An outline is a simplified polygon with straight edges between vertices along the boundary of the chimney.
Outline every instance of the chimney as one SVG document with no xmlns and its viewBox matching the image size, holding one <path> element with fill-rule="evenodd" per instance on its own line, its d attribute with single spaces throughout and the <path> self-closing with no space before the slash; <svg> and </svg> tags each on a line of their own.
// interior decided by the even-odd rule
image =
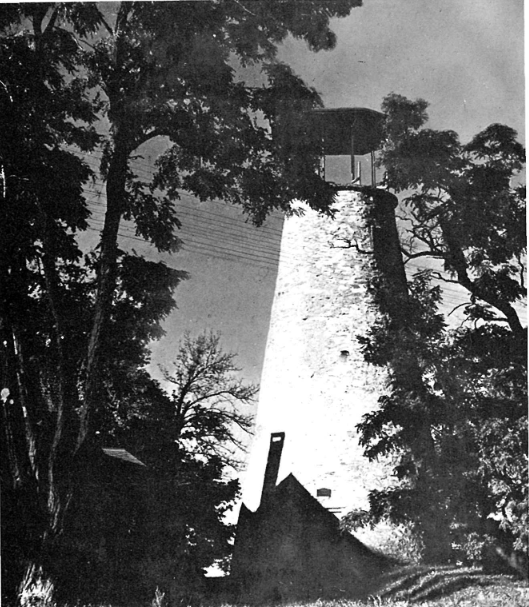
<svg viewBox="0 0 529 607">
<path fill-rule="evenodd" d="M 269 453 L 265 473 L 262 494 L 262 499 L 275 488 L 277 481 L 283 447 L 285 436 L 285 432 L 271 433 Z"/>
</svg>

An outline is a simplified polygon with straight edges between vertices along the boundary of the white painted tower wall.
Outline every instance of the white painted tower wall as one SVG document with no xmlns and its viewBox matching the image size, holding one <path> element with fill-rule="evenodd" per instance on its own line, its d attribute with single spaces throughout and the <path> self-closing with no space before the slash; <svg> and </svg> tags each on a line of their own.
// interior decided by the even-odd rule
<svg viewBox="0 0 529 607">
<path fill-rule="evenodd" d="M 331 219 L 306 208 L 302 216 L 287 217 L 283 230 L 280 259 L 261 384 L 255 434 L 243 486 L 243 501 L 253 511 L 259 503 L 271 432 L 286 432 L 286 437 L 278 481 L 292 472 L 314 497 L 318 488 L 330 488 L 333 494 L 324 505 L 340 508 L 340 515 L 356 508 L 368 508 L 367 497 L 369 489 L 383 487 L 388 476 L 388 469 L 363 457 L 355 427 L 365 413 L 373 410 L 384 387 L 384 373 L 364 362 L 356 336 L 364 333 L 376 315 L 366 293 L 369 263 L 369 256 L 359 252 L 354 246 L 347 248 L 346 241 L 356 242 L 362 249 L 369 249 L 369 235 L 362 218 L 364 202 L 358 192 L 343 189 L 337 196 L 335 219 Z"/>
</svg>

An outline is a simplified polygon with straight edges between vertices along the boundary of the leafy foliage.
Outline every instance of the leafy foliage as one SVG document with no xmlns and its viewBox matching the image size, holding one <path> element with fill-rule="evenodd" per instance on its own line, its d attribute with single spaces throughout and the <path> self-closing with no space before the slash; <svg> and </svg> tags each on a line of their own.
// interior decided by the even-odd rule
<svg viewBox="0 0 529 607">
<path fill-rule="evenodd" d="M 403 248 L 406 258 L 430 257 L 442 260 L 448 279 L 460 284 L 469 292 L 472 306 L 467 311 L 471 318 L 495 319 L 508 323 L 512 331 L 523 341 L 524 331 L 513 304 L 527 295 L 524 279 L 526 239 L 525 204 L 525 187 L 514 185 L 514 179 L 525 163 L 525 149 L 516 140 L 516 133 L 510 126 L 491 124 L 464 146 L 454 131 L 437 131 L 425 128 L 427 103 L 422 100 L 413 102 L 401 96 L 393 94 L 385 98 L 382 108 L 386 113 L 386 143 L 381 156 L 381 163 L 386 167 L 389 186 L 398 192 L 412 190 L 403 197 L 411 226 Z"/>
<path fill-rule="evenodd" d="M 95 452 L 86 467 L 86 478 L 68 516 L 61 542 L 59 577 L 65 598 L 69 595 L 85 600 L 124 601 L 132 596 L 148 599 L 154 587 L 159 587 L 176 599 L 175 594 L 184 594 L 200 587 L 205 569 L 216 562 L 222 563 L 230 554 L 233 529 L 224 519 L 239 494 L 239 482 L 229 474 L 227 467 L 236 463 L 229 445 L 240 445 L 243 432 L 250 431 L 251 417 L 240 412 L 241 406 L 252 404 L 256 388 L 243 383 L 235 377 L 234 355 L 222 351 L 219 335 L 208 333 L 193 338 L 186 334 L 177 353 L 173 372 L 166 371 L 167 379 L 176 386 L 171 395 L 144 372 L 129 373 L 127 391 L 114 399 L 121 407 L 106 406 L 106 424 L 101 423 L 100 445 L 125 445 L 147 468 L 101 460 L 100 452 Z M 81 570 L 88 594 L 75 584 Z"/>
<path fill-rule="evenodd" d="M 523 257 L 526 251 L 521 190 L 510 185 L 514 173 L 521 169 L 525 154 L 511 128 L 492 124 L 464 147 L 452 131 L 440 132 L 422 128 L 427 118 L 425 101 L 412 102 L 395 94 L 385 100 L 387 142 L 382 156 L 388 172 L 388 182 L 397 190 L 404 190 L 410 238 L 402 243 L 405 258 L 429 257 L 444 260 L 444 274 L 433 269 L 418 272 L 399 295 L 397 308 L 391 278 L 380 272 L 370 284 L 381 315 L 367 335 L 360 338 L 367 362 L 388 367 L 390 379 L 387 393 L 379 399 L 380 409 L 365 416 L 359 426 L 366 455 L 372 459 L 388 456 L 395 458 L 395 487 L 370 492 L 370 513 L 355 513 L 351 522 L 375 522 L 388 518 L 395 523 L 413 523 L 424 540 L 427 560 L 487 560 L 486 549 L 507 554 L 513 550 L 523 554 L 527 549 L 527 337 L 513 304 L 525 296 Z M 469 291 L 471 302 L 464 310 L 467 322 L 457 329 L 449 328 L 441 311 L 442 288 L 431 281 L 453 279 Z M 478 540 L 480 551 L 469 547 Z"/>
<path fill-rule="evenodd" d="M 0 289 L 1 323 L 2 457 L 3 505 L 11 516 L 2 518 L 13 555 L 5 587 L 12 597 L 20 580 L 46 579 L 55 545 L 78 478 L 77 469 L 102 438 L 117 436 L 126 426 L 127 410 L 140 411 L 150 399 L 161 401 L 158 388 L 142 369 L 148 358 L 148 342 L 162 335 L 161 323 L 173 305 L 171 294 L 185 273 L 123 253 L 117 243 L 122 220 L 132 221 L 138 235 L 161 251 L 176 252 L 180 246 L 177 202 L 182 189 L 202 199 L 220 198 L 240 205 L 260 224 L 273 207 L 288 210 L 291 199 L 305 197 L 314 208 L 327 209 L 335 193 L 313 173 L 317 158 L 309 149 L 305 163 L 290 164 L 273 132 L 283 101 L 312 107 L 321 104 L 318 95 L 276 59 L 277 45 L 289 35 L 306 40 L 312 50 L 330 49 L 335 43 L 329 20 L 348 14 L 360 0 L 262 2 L 231 1 L 219 2 L 32 3 L 4 5 L 0 12 L 0 197 Z M 106 202 L 104 224 L 97 247 L 86 256 L 78 237 L 87 230 L 91 212 L 84 192 L 94 180 L 103 186 Z M 133 164 L 149 144 L 160 152 L 152 179 L 140 177 Z M 243 67 L 262 75 L 262 87 L 248 84 Z M 91 154 L 102 159 L 98 172 L 82 159 Z M 202 427 L 220 422 L 219 412 Z M 215 440 L 227 434 L 216 430 Z"/>
</svg>

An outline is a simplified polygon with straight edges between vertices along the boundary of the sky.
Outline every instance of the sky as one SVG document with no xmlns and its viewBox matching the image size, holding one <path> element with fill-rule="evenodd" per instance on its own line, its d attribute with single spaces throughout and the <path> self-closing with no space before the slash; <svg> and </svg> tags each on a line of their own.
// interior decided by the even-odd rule
<svg viewBox="0 0 529 607">
<path fill-rule="evenodd" d="M 315 55 L 309 60 L 301 44 L 289 42 L 281 54 L 306 80 L 322 93 L 325 104 L 330 107 L 363 106 L 378 109 L 384 96 L 393 91 L 411 98 L 421 97 L 430 102 L 430 118 L 432 128 L 452 129 L 459 133 L 463 142 L 492 122 L 504 122 L 521 131 L 524 127 L 524 35 L 523 0 L 439 0 L 433 3 L 422 0 L 365 0 L 363 7 L 354 9 L 348 18 L 335 21 L 334 29 L 339 39 L 334 51 Z"/>
<path fill-rule="evenodd" d="M 503 122 L 518 130 L 521 140 L 525 141 L 524 27 L 523 0 L 364 0 L 364 6 L 353 10 L 348 18 L 333 20 L 332 27 L 338 38 L 336 49 L 313 54 L 302 42 L 288 39 L 280 51 L 280 57 L 321 94 L 326 107 L 363 107 L 379 109 L 385 95 L 395 92 L 413 99 L 420 97 L 429 102 L 430 127 L 455 130 L 464 142 L 491 123 Z M 189 272 L 190 278 L 179 286 L 174 294 L 177 307 L 165 323 L 166 336 L 152 347 L 151 373 L 160 378 L 159 365 L 171 368 L 179 342 L 185 331 L 196 334 L 205 330 L 220 331 L 225 350 L 237 353 L 237 362 L 243 378 L 254 383 L 259 383 L 264 357 L 270 312 L 273 300 L 283 218 L 275 214 L 260 228 L 253 227 L 239 211 L 220 202 L 199 203 L 184 195 L 180 205 L 182 251 L 172 256 L 161 256 L 168 265 Z M 144 251 L 142 244 L 134 240 L 128 226 L 122 228 L 122 245 Z M 93 201 L 95 230 L 101 218 L 102 203 L 94 194 Z M 153 159 L 147 152 L 136 168 L 149 173 Z"/>
</svg>

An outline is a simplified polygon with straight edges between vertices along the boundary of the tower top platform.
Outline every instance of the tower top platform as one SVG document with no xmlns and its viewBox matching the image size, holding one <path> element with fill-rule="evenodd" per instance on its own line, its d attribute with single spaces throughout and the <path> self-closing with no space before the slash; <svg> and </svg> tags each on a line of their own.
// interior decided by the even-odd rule
<svg viewBox="0 0 529 607">
<path fill-rule="evenodd" d="M 308 114 L 313 127 L 318 130 L 321 135 L 323 146 L 323 154 L 331 156 L 351 155 L 352 149 L 352 139 L 354 143 L 354 155 L 361 155 L 367 154 L 380 148 L 383 138 L 383 126 L 385 117 L 383 113 L 367 108 L 329 108 L 323 109 L 311 110 Z"/>
</svg>

